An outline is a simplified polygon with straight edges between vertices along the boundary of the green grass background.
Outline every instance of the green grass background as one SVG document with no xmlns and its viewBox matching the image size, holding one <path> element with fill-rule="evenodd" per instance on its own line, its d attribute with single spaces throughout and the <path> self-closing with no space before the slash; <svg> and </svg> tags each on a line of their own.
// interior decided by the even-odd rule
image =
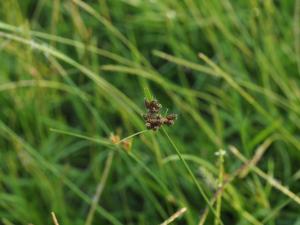
<svg viewBox="0 0 300 225">
<path fill-rule="evenodd" d="M 0 223 L 7 225 L 16 224 L 53 224 L 50 212 L 55 212 L 60 225 L 123 224 L 160 224 L 181 208 L 186 207 L 187 211 L 172 224 L 195 225 L 203 218 L 206 224 L 261 224 L 300 225 L 300 219 L 300 90 L 300 0 L 290 0 L 124 0 L 1 0 L 0 6 Z M 122 139 L 145 129 L 141 115 L 145 110 L 143 104 L 146 89 L 162 103 L 164 109 L 178 114 L 178 119 L 173 127 L 166 127 L 167 136 L 162 132 L 144 132 L 131 138 L 133 145 L 129 154 L 120 147 L 111 145 L 109 141 L 109 133 L 119 133 Z M 259 151 L 264 151 L 256 165 L 246 167 L 250 170 L 242 176 L 235 172 L 244 165 L 240 158 L 230 152 L 233 145 L 245 158 L 250 159 Z M 198 188 L 204 192 L 208 200 L 212 199 L 221 182 L 235 176 L 227 185 L 215 204 L 211 204 L 212 211 Z M 214 155 L 220 149 L 225 149 L 227 153 L 224 157 Z M 202 215 L 207 207 L 208 211 L 207 218 Z M 186 170 L 186 164 L 194 177 Z M 175 149 L 180 151 L 178 158 Z"/>
</svg>

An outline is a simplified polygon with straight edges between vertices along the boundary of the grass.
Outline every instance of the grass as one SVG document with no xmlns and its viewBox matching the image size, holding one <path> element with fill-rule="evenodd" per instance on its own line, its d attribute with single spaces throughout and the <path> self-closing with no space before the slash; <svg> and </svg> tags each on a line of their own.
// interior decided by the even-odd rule
<svg viewBox="0 0 300 225">
<path fill-rule="evenodd" d="M 241 0 L 236 1 L 172 0 L 118 0 L 110 1 L 52 0 L 7 0 L 0 3 L 0 163 L 0 219 L 3 224 L 58 224 L 63 225 L 90 224 L 189 224 L 241 224 L 295 225 L 300 222 L 300 172 L 299 168 L 300 156 L 300 36 L 299 32 L 300 0 L 275 1 Z M 141 115 L 145 110 L 143 105 L 144 97 L 148 99 L 153 96 L 158 99 L 164 108 L 179 115 L 175 125 L 158 132 L 147 131 Z M 112 142 L 110 138 L 112 132 L 120 142 Z M 130 150 L 124 147 L 127 142 L 132 144 Z"/>
</svg>

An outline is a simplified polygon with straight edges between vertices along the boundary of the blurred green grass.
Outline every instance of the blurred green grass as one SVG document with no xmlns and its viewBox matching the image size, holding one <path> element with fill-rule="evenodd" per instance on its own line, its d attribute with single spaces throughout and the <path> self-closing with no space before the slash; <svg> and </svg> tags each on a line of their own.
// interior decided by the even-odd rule
<svg viewBox="0 0 300 225">
<path fill-rule="evenodd" d="M 233 1 L 203 0 L 97 0 L 84 1 L 76 0 L 6 0 L 0 2 L 0 163 L 0 217 L 3 224 L 52 224 L 50 212 L 54 211 L 61 225 L 96 224 L 160 224 L 181 208 L 186 207 L 187 211 L 173 224 L 219 224 L 217 217 L 209 210 L 206 202 L 173 149 L 172 142 L 179 151 L 209 199 L 217 200 L 212 206 L 224 224 L 288 224 L 297 225 L 300 221 L 299 193 L 300 189 L 300 121 L 300 1 L 242 0 Z M 179 117 L 174 126 L 166 129 L 171 141 L 161 132 L 146 132 L 132 137 L 132 148 L 130 154 L 120 147 L 111 144 L 109 137 L 113 133 L 125 138 L 145 129 L 141 115 L 144 111 L 143 102 L 147 88 L 157 98 L 168 111 L 177 113 Z M 230 181 L 218 197 L 213 197 L 218 191 L 218 183 Z M 242 159 L 234 149 L 253 162 L 257 159 L 256 164 L 243 163 Z M 214 153 L 224 148 L 227 152 L 224 159 Z"/>
</svg>

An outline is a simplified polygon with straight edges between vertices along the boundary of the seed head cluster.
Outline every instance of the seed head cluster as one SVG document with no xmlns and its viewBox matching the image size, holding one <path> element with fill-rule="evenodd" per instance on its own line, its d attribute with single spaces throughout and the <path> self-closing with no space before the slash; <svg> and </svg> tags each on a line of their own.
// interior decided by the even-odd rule
<svg viewBox="0 0 300 225">
<path fill-rule="evenodd" d="M 167 125 L 169 126 L 173 125 L 176 119 L 177 119 L 177 115 L 175 114 L 170 114 L 166 116 L 165 117 L 160 114 L 160 109 L 161 111 L 162 105 L 156 100 L 150 100 L 152 101 L 145 100 L 144 103 L 147 110 L 147 113 L 143 115 L 147 129 L 156 131 L 157 130 L 163 125 Z"/>
</svg>

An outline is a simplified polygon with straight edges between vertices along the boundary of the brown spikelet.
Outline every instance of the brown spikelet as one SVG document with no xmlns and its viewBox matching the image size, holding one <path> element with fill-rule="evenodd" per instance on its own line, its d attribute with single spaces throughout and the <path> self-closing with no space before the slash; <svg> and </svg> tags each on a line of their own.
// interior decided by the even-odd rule
<svg viewBox="0 0 300 225">
<path fill-rule="evenodd" d="M 176 119 L 177 119 L 177 115 L 175 114 L 170 114 L 165 117 L 160 114 L 160 110 L 162 107 L 162 105 L 157 101 L 159 100 L 150 100 L 152 101 L 145 100 L 144 105 L 145 103 L 145 108 L 147 109 L 147 113 L 143 115 L 143 118 L 145 122 L 146 128 L 149 129 L 156 131 L 157 130 L 163 125 L 167 125 L 170 126 L 174 124 Z"/>
</svg>

